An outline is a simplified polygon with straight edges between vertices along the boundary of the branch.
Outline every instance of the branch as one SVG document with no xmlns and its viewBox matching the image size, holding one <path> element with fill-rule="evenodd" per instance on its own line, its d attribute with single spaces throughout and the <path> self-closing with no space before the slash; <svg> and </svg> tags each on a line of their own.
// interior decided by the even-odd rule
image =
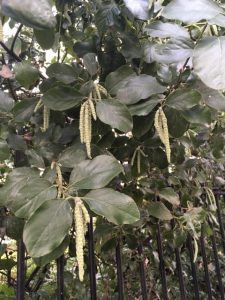
<svg viewBox="0 0 225 300">
<path fill-rule="evenodd" d="M 10 49 L 1 41 L 0 40 L 0 44 L 3 49 L 17 61 L 20 62 L 24 61 L 15 53 L 15 52 Z M 39 70 L 39 75 L 42 79 L 46 79 L 46 78 Z"/>
<path fill-rule="evenodd" d="M 20 32 L 22 30 L 23 24 L 21 24 L 18 28 L 13 40 L 11 47 L 11 50 L 13 53 L 14 49 L 15 43 Z"/>
<path fill-rule="evenodd" d="M 0 44 L 3 49 L 16 60 L 16 61 L 21 62 L 22 60 L 15 52 L 10 49 L 1 41 L 0 40 Z"/>
</svg>

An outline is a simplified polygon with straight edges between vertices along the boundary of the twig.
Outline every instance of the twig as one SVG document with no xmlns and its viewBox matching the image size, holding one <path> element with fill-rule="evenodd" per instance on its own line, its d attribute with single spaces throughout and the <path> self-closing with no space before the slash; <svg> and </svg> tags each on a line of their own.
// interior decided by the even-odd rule
<svg viewBox="0 0 225 300">
<path fill-rule="evenodd" d="M 21 62 L 22 60 L 15 52 L 10 49 L 1 41 L 0 40 L 0 44 L 3 49 L 16 60 L 16 61 Z"/>
<path fill-rule="evenodd" d="M 11 51 L 13 52 L 14 51 L 14 47 L 19 34 L 22 29 L 23 25 L 22 23 L 18 28 L 13 40 L 11 47 Z"/>
<path fill-rule="evenodd" d="M 0 44 L 3 49 L 17 61 L 20 62 L 24 61 L 15 53 L 15 52 L 10 49 L 1 41 L 0 40 Z M 46 79 L 46 78 L 39 70 L 39 75 L 42 79 Z"/>
</svg>

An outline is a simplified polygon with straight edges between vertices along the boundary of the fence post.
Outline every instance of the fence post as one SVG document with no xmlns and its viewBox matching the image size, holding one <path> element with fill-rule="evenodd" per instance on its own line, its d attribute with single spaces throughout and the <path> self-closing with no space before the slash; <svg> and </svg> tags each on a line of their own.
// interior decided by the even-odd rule
<svg viewBox="0 0 225 300">
<path fill-rule="evenodd" d="M 219 285 L 219 289 L 221 297 L 221 300 L 223 300 L 225 299 L 224 288 L 222 279 L 220 270 L 220 266 L 218 254 L 216 243 L 214 232 L 211 236 L 211 240 L 213 248 L 214 257 L 215 261 L 216 271 L 217 276 Z"/>
<path fill-rule="evenodd" d="M 212 293 L 209 274 L 208 267 L 208 263 L 205 248 L 205 242 L 203 234 L 203 230 L 202 229 L 200 240 L 201 249 L 201 253 L 203 260 L 204 269 L 205 277 L 206 286 L 207 290 L 208 298 L 210 300 L 214 299 L 212 297 Z"/>
<path fill-rule="evenodd" d="M 198 284 L 197 275 L 196 266 L 194 262 L 194 255 L 192 243 L 192 238 L 190 234 L 188 234 L 187 241 L 187 246 L 189 251 L 191 267 L 193 281 L 195 297 L 195 300 L 200 300 L 199 292 L 199 288 Z"/>
<path fill-rule="evenodd" d="M 217 212 L 218 220 L 220 228 L 220 232 L 222 239 L 221 243 L 222 242 L 224 254 L 225 254 L 225 234 L 224 225 L 222 219 L 221 210 L 219 200 L 219 196 L 221 196 L 217 193 L 214 193 L 215 195 L 216 204 L 217 208 Z"/>
<path fill-rule="evenodd" d="M 178 248 L 176 246 L 175 248 L 176 265 L 176 267 L 177 267 L 179 283 L 180 292 L 181 298 L 182 300 L 186 300 L 186 292 L 184 282 L 182 266 L 181 261 L 180 252 Z M 173 218 L 171 221 L 172 228 L 174 229 L 175 225 L 175 221 Z"/>
<path fill-rule="evenodd" d="M 57 268 L 57 300 L 64 300 L 64 255 L 62 255 L 56 260 Z"/>
<path fill-rule="evenodd" d="M 123 288 L 124 284 L 123 275 L 122 266 L 121 249 L 121 241 L 119 236 L 116 247 L 116 255 L 117 273 L 118 291 L 119 296 L 118 299 L 120 300 L 124 300 L 124 293 Z"/>
<path fill-rule="evenodd" d="M 160 228 L 160 223 L 157 223 L 157 243 L 159 258 L 159 265 L 161 277 L 162 283 L 162 290 L 163 300 L 167 300 L 169 299 L 168 296 L 167 283 L 166 279 L 165 266 L 163 254 L 162 244 L 162 240 Z"/>
<path fill-rule="evenodd" d="M 17 243 L 17 287 L 16 296 L 16 300 L 24 300 L 25 298 L 25 278 L 26 274 L 25 265 L 25 246 L 22 240 L 19 240 Z"/>
<path fill-rule="evenodd" d="M 138 253 L 140 257 L 139 259 L 140 259 L 139 265 L 140 267 L 140 274 L 141 282 L 142 296 L 142 300 L 147 300 L 147 292 L 146 281 L 146 277 L 144 263 L 142 255 L 143 255 L 143 247 L 141 243 L 138 247 Z"/>
<path fill-rule="evenodd" d="M 88 249 L 89 255 L 88 259 L 89 263 L 89 269 L 90 287 L 90 292 L 91 300 L 97 300 L 97 296 L 96 281 L 96 273 L 95 258 L 94 249 L 93 230 L 93 219 L 94 218 L 90 217 L 90 222 L 88 225 Z"/>
</svg>

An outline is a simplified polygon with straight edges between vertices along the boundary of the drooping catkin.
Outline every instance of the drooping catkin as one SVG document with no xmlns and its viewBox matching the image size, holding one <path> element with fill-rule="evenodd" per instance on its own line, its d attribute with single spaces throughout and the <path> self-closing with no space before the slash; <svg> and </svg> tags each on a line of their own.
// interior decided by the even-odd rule
<svg viewBox="0 0 225 300">
<path fill-rule="evenodd" d="M 94 88 L 96 92 L 98 100 L 101 100 L 102 99 L 101 96 L 98 84 L 94 84 Z"/>
<path fill-rule="evenodd" d="M 171 150 L 169 138 L 169 133 L 168 128 L 167 119 L 163 110 L 161 106 L 157 111 L 155 115 L 154 124 L 156 130 L 161 140 L 165 147 L 166 154 L 168 163 L 172 162 L 171 161 Z"/>
<path fill-rule="evenodd" d="M 134 152 L 131 160 L 131 166 L 135 165 L 134 164 L 135 158 L 137 158 L 137 171 L 139 175 L 141 172 L 141 156 L 144 157 L 148 157 L 141 148 L 141 146 L 138 146 Z"/>
<path fill-rule="evenodd" d="M 34 109 L 34 113 L 35 113 L 44 105 L 42 99 L 40 99 Z"/>
<path fill-rule="evenodd" d="M 44 104 L 43 115 L 43 130 L 44 132 L 47 131 L 48 127 L 49 129 L 50 114 L 50 109 L 45 105 Z"/>
<path fill-rule="evenodd" d="M 56 173 L 57 173 L 58 185 L 58 198 L 60 198 L 63 192 L 63 178 L 62 174 L 61 169 L 58 163 L 55 163 Z"/>
<path fill-rule="evenodd" d="M 83 250 L 85 243 L 85 236 L 87 225 L 90 221 L 90 217 L 87 210 L 84 205 L 82 201 L 79 197 L 75 197 L 75 207 L 74 214 L 75 220 L 76 242 L 76 253 L 78 268 L 78 272 L 80 281 L 83 281 L 84 275 L 84 248 Z"/>
<path fill-rule="evenodd" d="M 91 158 L 91 117 L 90 108 L 88 102 L 86 102 L 85 105 L 85 112 L 84 129 L 84 136 L 86 148 L 87 154 L 88 157 Z"/>
<path fill-rule="evenodd" d="M 85 111 L 85 104 L 84 102 L 81 106 L 80 111 L 79 125 L 80 135 L 80 140 L 82 144 L 83 144 L 85 140 L 84 137 L 84 127 Z"/>
<path fill-rule="evenodd" d="M 86 145 L 87 156 L 91 159 L 91 148 L 92 128 L 92 118 L 97 121 L 97 117 L 95 107 L 93 102 L 92 93 L 92 91 L 89 95 L 88 99 L 81 105 L 80 112 L 79 126 L 80 134 L 80 142 Z"/>
<path fill-rule="evenodd" d="M 97 120 L 97 117 L 94 104 L 92 100 L 89 98 L 88 101 L 90 108 L 92 116 L 94 120 Z"/>
<path fill-rule="evenodd" d="M 76 255 L 78 267 L 78 272 L 80 281 L 83 281 L 84 275 L 84 252 L 83 248 L 84 244 L 84 228 L 82 212 L 81 206 L 81 202 L 76 201 L 75 204 L 75 221 L 76 241 Z"/>
</svg>

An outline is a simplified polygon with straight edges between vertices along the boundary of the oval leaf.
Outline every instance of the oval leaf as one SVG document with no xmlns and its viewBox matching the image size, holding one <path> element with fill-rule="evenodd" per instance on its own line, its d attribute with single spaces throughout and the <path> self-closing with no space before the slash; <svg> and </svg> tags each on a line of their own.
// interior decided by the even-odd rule
<svg viewBox="0 0 225 300">
<path fill-rule="evenodd" d="M 60 199 L 61 200 L 55 199 L 57 200 L 50 200 L 44 203 L 31 217 L 26 224 L 24 228 L 23 239 L 27 250 L 29 254 L 33 257 L 42 257 L 50 253 L 58 247 L 63 241 L 68 233 L 72 223 L 72 219 L 70 207 L 69 203 L 67 201 Z"/>
<path fill-rule="evenodd" d="M 74 89 L 70 87 L 61 86 L 57 86 L 57 87 L 52 88 L 49 90 L 44 94 L 42 99 L 45 105 L 49 108 L 53 110 L 59 111 L 63 111 L 73 107 L 78 106 L 83 98 L 83 97 L 79 92 Z"/>
<path fill-rule="evenodd" d="M 169 19 L 173 19 L 188 23 L 194 23 L 204 19 L 206 20 L 210 19 L 214 17 L 218 14 L 223 12 L 222 8 L 220 8 L 218 4 L 211 0 L 187 0 L 189 1 L 181 0 L 173 0 L 163 9 L 162 14 L 162 16 Z"/>
<path fill-rule="evenodd" d="M 23 61 L 25 62 L 17 63 L 14 68 L 15 76 L 16 80 L 23 86 L 29 89 L 31 86 L 31 85 L 35 84 L 39 77 L 39 73 L 37 69 L 29 62 L 27 61 Z"/>
<path fill-rule="evenodd" d="M 123 171 L 123 168 L 116 159 L 110 156 L 105 155 L 101 155 L 96 157 L 92 160 L 86 160 L 77 165 L 73 170 L 70 177 L 70 191 L 74 191 L 78 189 L 96 189 L 101 188 L 105 186 L 116 176 Z"/>
<path fill-rule="evenodd" d="M 171 220 L 173 217 L 171 213 L 167 208 L 162 202 L 151 202 L 148 207 L 148 210 L 150 215 L 161 220 Z"/>
<path fill-rule="evenodd" d="M 225 53 L 225 37 L 221 36 L 222 37 L 207 37 L 201 40 L 196 46 L 194 50 L 193 58 L 193 62 L 194 70 L 203 82 L 208 86 L 214 89 L 220 90 L 225 89 L 225 59 L 224 61 Z"/>
<path fill-rule="evenodd" d="M 46 29 L 55 27 L 56 23 L 56 19 L 53 14 L 51 6 L 49 0 L 23 0 L 22 2 L 19 0 L 2 0 L 2 13 L 5 15 L 10 17 L 18 22 L 30 27 L 38 29 Z"/>
<path fill-rule="evenodd" d="M 123 132 L 128 132 L 132 130 L 133 126 L 132 118 L 130 113 L 128 109 L 125 105 L 114 99 L 113 100 L 109 99 L 105 101 L 103 101 L 97 102 L 96 109 L 97 115 L 100 120 L 104 123 L 109 125 L 113 128 L 115 128 Z"/>
<path fill-rule="evenodd" d="M 198 91 L 190 89 L 180 89 L 178 90 L 177 90 L 173 93 L 169 95 L 166 101 L 166 105 L 173 108 L 177 110 L 183 110 L 191 108 L 198 104 L 200 104 L 199 103 L 201 99 L 201 95 Z"/>
<path fill-rule="evenodd" d="M 168 187 L 169 188 L 165 188 L 159 191 L 159 195 L 161 198 L 166 200 L 170 203 L 175 206 L 179 206 L 180 202 L 179 196 L 172 188 Z"/>
<path fill-rule="evenodd" d="M 160 21 L 156 21 L 146 26 L 144 30 L 152 37 L 168 38 L 171 37 L 182 37 L 189 38 L 189 35 L 187 30 L 181 26 L 177 24 L 169 23 L 164 23 Z"/>
<path fill-rule="evenodd" d="M 97 214 L 105 217 L 109 221 L 113 223 L 118 225 L 127 224 L 132 224 L 140 219 L 140 215 L 139 210 L 136 204 L 132 198 L 126 195 L 113 190 L 113 189 L 106 188 L 104 189 L 94 190 L 85 195 L 82 199 L 86 202 L 91 210 Z"/>
<path fill-rule="evenodd" d="M 133 104 L 138 102 L 139 100 L 148 98 L 152 95 L 162 93 L 167 89 L 163 86 L 159 84 L 155 77 L 143 74 L 142 75 L 133 77 L 126 81 L 124 86 L 119 89 L 117 93 L 117 96 L 120 101 L 125 104 Z"/>
<path fill-rule="evenodd" d="M 61 63 L 56 63 L 52 64 L 48 67 L 46 72 L 49 77 L 51 78 L 55 78 L 60 81 L 66 84 L 69 84 L 75 81 L 77 77 L 77 75 L 75 69 L 69 65 Z"/>
</svg>

